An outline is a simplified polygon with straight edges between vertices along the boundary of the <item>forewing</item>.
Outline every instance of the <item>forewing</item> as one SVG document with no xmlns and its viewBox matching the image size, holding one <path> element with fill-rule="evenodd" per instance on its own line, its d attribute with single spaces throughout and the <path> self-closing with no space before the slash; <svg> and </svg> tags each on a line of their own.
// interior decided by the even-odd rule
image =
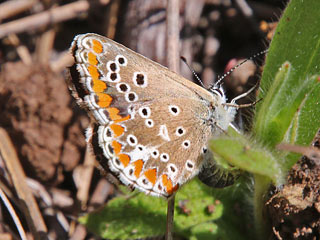
<svg viewBox="0 0 320 240">
<path fill-rule="evenodd" d="M 144 192 L 154 195 L 167 197 L 174 193 L 182 184 L 193 177 L 198 171 L 202 163 L 201 156 L 211 132 L 204 119 L 208 119 L 210 112 L 209 104 L 212 96 L 205 90 L 154 62 L 106 38 L 94 34 L 78 35 L 73 42 L 72 50 L 76 64 L 71 70 L 72 79 L 71 87 L 75 92 L 81 105 L 85 106 L 96 122 L 92 135 L 92 143 L 100 146 L 101 152 L 95 151 L 101 156 L 100 160 L 103 165 L 107 163 L 111 171 L 119 176 L 120 180 L 125 184 L 134 186 Z"/>
</svg>

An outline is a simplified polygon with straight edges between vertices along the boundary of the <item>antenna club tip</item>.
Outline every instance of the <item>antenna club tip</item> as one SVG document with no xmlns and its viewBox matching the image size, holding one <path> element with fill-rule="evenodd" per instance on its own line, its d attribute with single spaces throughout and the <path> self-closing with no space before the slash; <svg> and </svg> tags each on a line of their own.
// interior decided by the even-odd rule
<svg viewBox="0 0 320 240">
<path fill-rule="evenodd" d="M 185 62 L 187 62 L 186 58 L 184 56 L 180 56 L 180 59 Z"/>
</svg>

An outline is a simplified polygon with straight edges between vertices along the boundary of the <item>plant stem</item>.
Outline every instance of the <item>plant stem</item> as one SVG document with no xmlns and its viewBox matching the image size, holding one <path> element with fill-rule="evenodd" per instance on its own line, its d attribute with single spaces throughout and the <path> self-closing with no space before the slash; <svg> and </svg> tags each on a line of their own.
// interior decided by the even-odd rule
<svg viewBox="0 0 320 240">
<path fill-rule="evenodd" d="M 167 210 L 167 217 L 166 234 L 165 239 L 168 240 L 173 240 L 173 232 L 174 214 L 175 196 L 174 194 L 168 201 Z"/>
</svg>

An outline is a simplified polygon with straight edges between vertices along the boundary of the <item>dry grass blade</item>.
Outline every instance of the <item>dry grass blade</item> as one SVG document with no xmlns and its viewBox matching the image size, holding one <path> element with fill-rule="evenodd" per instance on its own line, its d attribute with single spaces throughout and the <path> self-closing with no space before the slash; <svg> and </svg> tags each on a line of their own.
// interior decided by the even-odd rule
<svg viewBox="0 0 320 240">
<path fill-rule="evenodd" d="M 40 239 L 40 233 L 46 233 L 47 229 L 37 204 L 33 196 L 31 191 L 26 182 L 26 177 L 16 153 L 12 143 L 8 135 L 4 129 L 0 128 L 0 152 L 3 158 L 16 191 L 19 198 L 21 202 L 22 209 L 26 217 L 26 219 L 31 230 L 36 239 Z"/>
<path fill-rule="evenodd" d="M 3 192 L 1 188 L 0 189 L 0 197 L 2 200 L 7 209 L 11 216 L 16 226 L 20 236 L 22 240 L 26 240 L 27 238 L 26 234 L 17 215 L 9 200 L 6 196 L 4 192 Z"/>
</svg>

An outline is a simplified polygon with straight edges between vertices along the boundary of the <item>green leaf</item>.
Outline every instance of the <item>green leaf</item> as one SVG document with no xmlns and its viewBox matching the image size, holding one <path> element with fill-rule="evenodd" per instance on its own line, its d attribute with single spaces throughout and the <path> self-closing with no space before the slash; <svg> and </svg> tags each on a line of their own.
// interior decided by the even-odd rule
<svg viewBox="0 0 320 240">
<path fill-rule="evenodd" d="M 160 236 L 165 234 L 166 224 L 166 215 L 167 201 L 161 198 L 150 197 L 139 193 L 135 193 L 130 197 L 117 197 L 109 201 L 106 207 L 101 211 L 89 214 L 79 219 L 84 224 L 91 230 L 104 238 L 113 239 L 125 239 L 144 238 L 154 236 Z M 182 236 L 188 237 L 192 234 L 192 230 L 195 226 L 208 223 L 210 226 L 215 225 L 212 221 L 222 216 L 223 206 L 220 204 L 215 204 L 215 199 L 212 195 L 212 190 L 197 181 L 192 181 L 187 186 L 182 188 L 178 193 L 176 197 L 176 202 L 174 228 L 175 233 Z M 214 205 L 215 211 L 210 214 L 207 210 L 208 205 Z M 210 227 L 210 230 L 201 233 L 208 234 L 212 237 L 218 233 L 212 232 Z"/>
<path fill-rule="evenodd" d="M 272 150 L 279 142 L 287 142 L 292 144 L 309 145 L 320 126 L 320 110 L 319 106 L 320 96 L 319 86 L 320 60 L 320 19 L 319 17 L 320 1 L 316 0 L 302 1 L 304 0 L 292 0 L 285 11 L 279 23 L 270 47 L 261 81 L 261 89 L 259 97 L 264 99 L 261 103 L 257 105 L 257 111 L 254 122 L 254 133 L 258 140 L 267 148 Z M 255 175 L 255 192 L 254 197 L 255 213 L 254 213 L 260 236 L 266 233 L 264 218 L 262 213 L 264 205 L 264 197 L 269 187 L 269 180 L 261 175 Z M 283 154 L 277 159 L 283 171 L 288 171 L 291 167 L 299 158 L 296 154 Z"/>
<path fill-rule="evenodd" d="M 245 135 L 236 133 L 233 129 L 229 128 L 228 130 L 228 134 L 217 138 L 211 139 L 209 142 L 209 147 L 214 154 L 215 157 L 219 157 L 224 159 L 230 164 L 244 170 L 254 174 L 258 174 L 269 178 L 273 183 L 278 184 L 283 183 L 284 176 L 284 172 L 282 171 L 281 166 L 278 162 L 278 155 L 269 151 L 265 148 L 259 145 L 255 140 L 251 139 Z"/>
<path fill-rule="evenodd" d="M 190 239 L 213 239 L 243 240 L 251 238 L 246 235 L 243 218 L 234 218 L 245 214 L 242 207 L 234 212 L 234 202 L 230 200 L 230 194 L 237 199 L 238 204 L 245 201 L 238 191 L 238 186 L 227 188 L 227 191 L 217 190 L 214 191 L 197 180 L 194 180 L 187 184 L 176 194 L 174 224 L 174 235 Z M 164 236 L 166 227 L 166 217 L 167 201 L 161 198 L 157 198 L 146 195 L 142 193 L 133 192 L 129 197 L 122 196 L 113 198 L 103 209 L 96 212 L 85 215 L 78 220 L 83 224 L 91 231 L 104 238 L 111 239 L 130 239 L 145 238 L 155 236 Z"/>
<path fill-rule="evenodd" d="M 270 47 L 261 81 L 261 91 L 258 97 L 265 99 L 257 107 L 257 112 L 254 125 L 254 131 L 257 137 L 265 144 L 269 147 L 273 147 L 280 142 L 285 141 L 296 144 L 304 144 L 308 145 L 311 141 L 320 125 L 320 115 L 317 107 L 320 97 L 316 95 L 315 87 L 320 84 L 316 80 L 320 72 L 320 19 L 319 17 L 320 1 L 316 0 L 304 1 L 298 0 L 294 0 L 290 2 L 279 23 Z M 310 121 L 300 115 L 301 109 L 305 104 L 309 105 L 309 112 L 314 120 L 313 124 L 309 124 Z M 316 100 L 312 102 L 306 96 L 311 94 Z M 291 160 L 286 166 L 291 166 L 294 162 Z"/>
</svg>

